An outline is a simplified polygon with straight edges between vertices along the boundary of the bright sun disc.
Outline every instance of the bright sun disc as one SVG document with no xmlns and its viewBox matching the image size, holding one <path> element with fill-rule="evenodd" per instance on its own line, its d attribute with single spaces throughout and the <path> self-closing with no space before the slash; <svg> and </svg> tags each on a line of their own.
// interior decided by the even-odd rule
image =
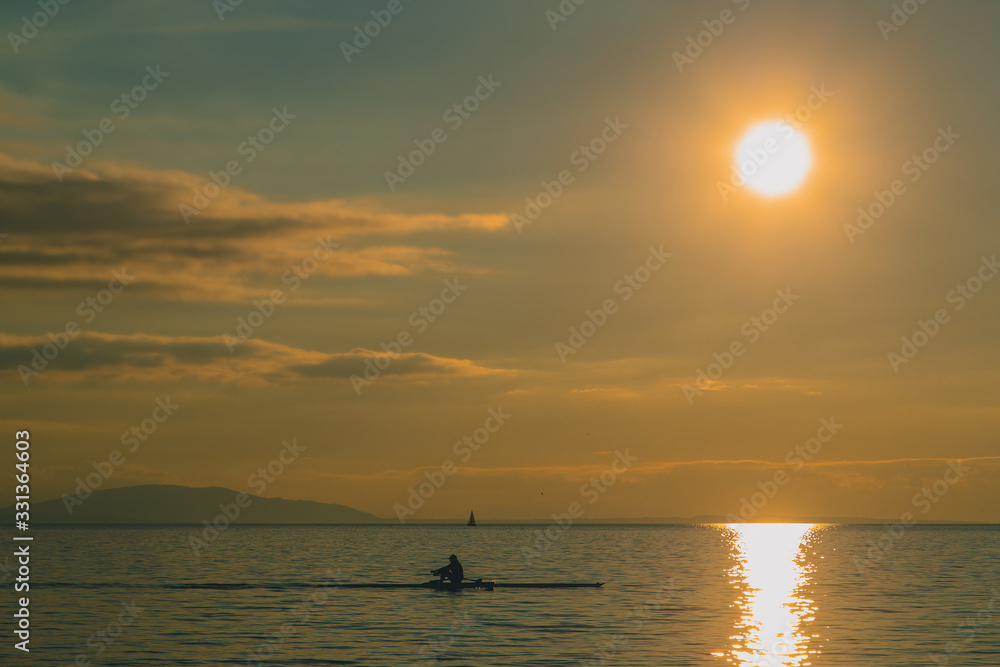
<svg viewBox="0 0 1000 667">
<path fill-rule="evenodd" d="M 738 145 L 735 155 L 737 178 L 742 177 L 749 188 L 765 196 L 779 196 L 793 191 L 802 183 L 809 171 L 812 163 L 811 151 L 805 136 L 783 121 L 768 121 L 753 126 L 746 134 Z"/>
</svg>

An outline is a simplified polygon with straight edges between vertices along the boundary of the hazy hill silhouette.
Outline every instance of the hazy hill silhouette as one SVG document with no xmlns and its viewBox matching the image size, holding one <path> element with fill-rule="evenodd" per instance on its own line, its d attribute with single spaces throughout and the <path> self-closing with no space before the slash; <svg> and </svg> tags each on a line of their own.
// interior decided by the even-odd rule
<svg viewBox="0 0 1000 667">
<path fill-rule="evenodd" d="M 61 499 L 33 503 L 31 509 L 31 524 L 71 523 L 157 523 L 199 524 L 206 520 L 210 521 L 221 512 L 219 504 L 232 505 L 239 492 L 221 487 L 194 488 L 176 485 L 147 484 L 96 491 L 80 505 L 74 504 L 70 515 Z M 385 523 L 386 519 L 342 505 L 310 501 L 267 498 L 246 494 L 253 500 L 247 508 L 240 508 L 240 515 L 233 523 L 301 524 L 306 523 Z M 14 518 L 14 506 L 10 505 L 0 509 L 4 522 L 11 524 Z"/>
</svg>

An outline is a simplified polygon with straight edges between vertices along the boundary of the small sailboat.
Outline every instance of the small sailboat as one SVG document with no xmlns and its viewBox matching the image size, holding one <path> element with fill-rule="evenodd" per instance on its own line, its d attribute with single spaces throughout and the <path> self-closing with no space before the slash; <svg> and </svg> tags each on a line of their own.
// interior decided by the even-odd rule
<svg viewBox="0 0 1000 667">
<path fill-rule="evenodd" d="M 470 510 L 470 515 L 469 520 L 467 526 L 476 526 L 475 518 L 474 516 L 474 512 Z"/>
</svg>

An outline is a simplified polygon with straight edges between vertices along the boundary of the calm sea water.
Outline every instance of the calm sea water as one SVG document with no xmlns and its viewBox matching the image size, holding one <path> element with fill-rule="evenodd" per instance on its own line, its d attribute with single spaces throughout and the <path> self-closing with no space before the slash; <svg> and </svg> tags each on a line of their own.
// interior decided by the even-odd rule
<svg viewBox="0 0 1000 667">
<path fill-rule="evenodd" d="M 32 565 L 32 650 L 29 656 L 12 650 L 10 576 L 4 584 L 4 645 L 0 651 L 4 665 L 448 665 L 630 665 L 851 666 L 1000 665 L 1000 528 L 916 526 L 891 541 L 880 527 L 791 525 L 695 526 L 573 526 L 528 564 L 521 548 L 535 545 L 537 526 L 240 527 L 228 530 L 198 558 L 189 546 L 192 527 L 57 527 L 36 533 Z M 461 591 L 340 589 L 338 580 L 420 582 L 453 551 L 462 559 L 468 576 L 510 581 L 604 581 L 604 589 Z M 877 555 L 859 573 L 859 561 Z M 881 536 L 885 551 L 871 549 Z"/>
</svg>

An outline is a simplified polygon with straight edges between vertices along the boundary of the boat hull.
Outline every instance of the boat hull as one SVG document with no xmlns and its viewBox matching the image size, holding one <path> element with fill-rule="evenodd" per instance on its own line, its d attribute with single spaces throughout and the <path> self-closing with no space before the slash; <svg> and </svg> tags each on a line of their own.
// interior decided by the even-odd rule
<svg viewBox="0 0 1000 667">
<path fill-rule="evenodd" d="M 493 581 L 472 581 L 457 583 L 435 580 L 422 583 L 376 583 L 340 584 L 338 588 L 382 588 L 386 589 L 407 588 L 419 588 L 448 591 L 458 591 L 468 589 L 479 589 L 492 591 L 498 588 L 599 588 L 603 586 L 603 582 L 589 583 L 504 583 Z"/>
</svg>

